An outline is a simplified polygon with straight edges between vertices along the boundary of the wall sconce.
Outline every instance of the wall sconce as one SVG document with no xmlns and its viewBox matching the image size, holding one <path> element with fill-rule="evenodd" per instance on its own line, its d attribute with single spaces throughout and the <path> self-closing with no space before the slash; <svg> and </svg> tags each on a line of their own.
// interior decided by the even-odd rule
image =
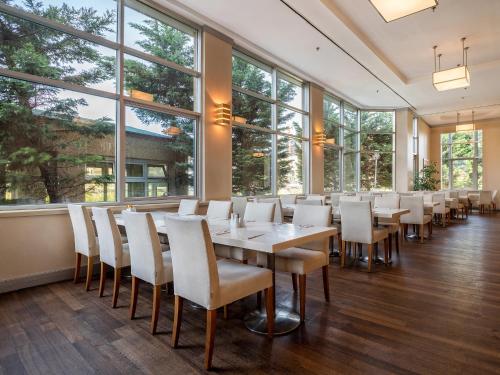
<svg viewBox="0 0 500 375">
<path fill-rule="evenodd" d="M 323 132 L 319 133 L 317 133 L 314 138 L 314 144 L 317 145 L 322 146 L 326 143 L 327 139 L 326 138 L 326 134 Z"/>
<path fill-rule="evenodd" d="M 230 125 L 231 123 L 231 108 L 229 104 L 223 103 L 221 103 L 216 105 L 216 119 L 215 123 L 218 125 Z"/>
</svg>

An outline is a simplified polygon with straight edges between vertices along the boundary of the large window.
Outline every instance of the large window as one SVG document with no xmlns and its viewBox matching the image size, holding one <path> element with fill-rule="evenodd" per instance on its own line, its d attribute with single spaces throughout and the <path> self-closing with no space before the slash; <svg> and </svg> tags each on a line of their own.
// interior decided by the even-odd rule
<svg viewBox="0 0 500 375">
<path fill-rule="evenodd" d="M 354 191 L 358 190 L 359 162 L 359 111 L 354 107 L 348 104 L 344 104 L 343 107 L 343 191 Z"/>
<path fill-rule="evenodd" d="M 329 95 L 324 95 L 323 108 L 324 124 L 326 139 L 327 140 L 324 146 L 324 192 L 340 191 L 342 189 L 341 182 L 342 143 L 341 134 L 342 134 L 341 107 L 341 101 Z"/>
<path fill-rule="evenodd" d="M 309 135 L 307 130 L 308 116 L 306 109 L 306 95 L 303 82 L 275 68 L 264 64 L 238 51 L 233 51 L 233 111 L 232 152 L 233 164 L 232 173 L 233 193 L 239 195 L 265 195 L 291 193 L 303 193 L 305 189 L 304 165 Z"/>
<path fill-rule="evenodd" d="M 112 201 L 129 199 L 192 195 L 196 194 L 196 135 L 199 116 L 197 91 L 199 76 L 196 29 L 134 0 L 91 0 L 84 2 L 73 0 L 49 0 L 35 1 L 14 0 L 0 3 L 0 150 L 0 205 Z M 122 9 L 123 17 L 117 16 Z"/>
<path fill-rule="evenodd" d="M 360 189 L 364 191 L 377 190 L 393 190 L 394 142 L 394 137 L 395 115 L 394 111 L 361 111 L 360 117 L 361 129 L 360 137 L 361 141 L 360 156 L 360 176 L 361 184 Z"/>
<path fill-rule="evenodd" d="M 441 134 L 441 185 L 442 189 L 482 189 L 483 182 L 482 169 L 482 130 L 464 131 Z"/>
</svg>

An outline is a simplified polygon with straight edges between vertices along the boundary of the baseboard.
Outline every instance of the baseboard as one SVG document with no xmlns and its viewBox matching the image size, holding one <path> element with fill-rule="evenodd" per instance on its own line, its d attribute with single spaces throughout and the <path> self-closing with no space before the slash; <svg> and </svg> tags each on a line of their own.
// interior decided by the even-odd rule
<svg viewBox="0 0 500 375">
<path fill-rule="evenodd" d="M 64 269 L 47 272 L 25 276 L 17 278 L 5 280 L 0 280 L 0 294 L 27 288 L 58 282 L 72 279 L 74 275 L 74 268 L 67 268 L 69 269 Z"/>
</svg>

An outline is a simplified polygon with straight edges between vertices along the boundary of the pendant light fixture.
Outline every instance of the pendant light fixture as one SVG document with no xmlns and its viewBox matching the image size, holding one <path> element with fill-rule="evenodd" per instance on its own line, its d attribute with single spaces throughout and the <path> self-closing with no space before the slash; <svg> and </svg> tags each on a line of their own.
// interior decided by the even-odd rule
<svg viewBox="0 0 500 375">
<path fill-rule="evenodd" d="M 404 17 L 430 8 L 435 8 L 438 4 L 438 0 L 370 0 L 370 3 L 374 6 L 377 11 L 386 22 L 390 22 Z"/>
<path fill-rule="evenodd" d="M 459 132 L 463 132 L 474 131 L 475 129 L 474 112 L 472 109 L 472 121 L 473 122 L 469 123 L 460 124 L 459 119 L 459 115 L 460 115 L 457 111 L 457 120 L 456 131 Z"/>
<path fill-rule="evenodd" d="M 462 43 L 463 60 L 461 65 L 457 66 L 457 67 L 445 70 L 441 70 L 441 54 L 436 55 L 437 46 L 433 46 L 434 52 L 434 57 L 435 69 L 433 75 L 433 84 L 437 91 L 443 91 L 460 88 L 464 88 L 470 86 L 470 74 L 468 66 L 468 47 L 465 47 L 465 42 L 466 38 L 465 37 L 461 39 Z"/>
</svg>

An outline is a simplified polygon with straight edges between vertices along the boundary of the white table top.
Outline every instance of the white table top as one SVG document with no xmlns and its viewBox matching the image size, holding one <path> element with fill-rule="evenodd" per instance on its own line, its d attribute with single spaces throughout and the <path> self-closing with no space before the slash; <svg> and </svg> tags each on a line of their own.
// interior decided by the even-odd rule
<svg viewBox="0 0 500 375">
<path fill-rule="evenodd" d="M 288 224 L 262 223 L 248 222 L 241 228 L 230 228 L 230 224 L 229 220 L 210 220 L 208 223 L 213 243 L 217 244 L 243 248 L 268 253 L 274 253 L 292 247 L 298 246 L 312 241 L 325 239 L 338 233 L 334 227 L 299 226 Z M 175 216 L 178 214 L 158 211 L 151 212 L 156 225 L 158 233 L 166 234 L 166 230 L 164 216 L 169 215 Z M 121 213 L 114 216 L 118 225 L 124 225 L 123 219 Z"/>
</svg>

